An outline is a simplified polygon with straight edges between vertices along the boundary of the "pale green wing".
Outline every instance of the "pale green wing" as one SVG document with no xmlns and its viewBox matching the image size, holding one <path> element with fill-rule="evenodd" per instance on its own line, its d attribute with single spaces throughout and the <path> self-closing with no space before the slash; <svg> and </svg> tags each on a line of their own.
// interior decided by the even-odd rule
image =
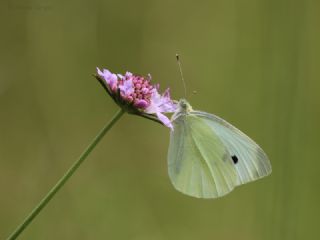
<svg viewBox="0 0 320 240">
<path fill-rule="evenodd" d="M 174 129 L 171 133 L 170 138 L 170 143 L 168 155 L 168 167 L 170 179 L 177 190 L 188 195 L 201 198 L 214 198 L 222 196 L 230 192 L 238 183 L 238 177 L 231 157 L 223 144 L 218 137 L 212 130 L 206 121 L 199 117 L 187 114 L 182 114 L 173 121 Z"/>
<path fill-rule="evenodd" d="M 246 135 L 226 121 L 214 115 L 203 112 L 197 111 L 192 111 L 190 114 L 198 117 L 205 121 L 211 128 L 220 138 L 226 147 L 228 151 L 235 161 L 235 166 L 240 179 L 240 184 L 243 184 L 261 178 L 270 174 L 272 170 L 270 162 L 267 156 L 263 150 L 251 139 Z"/>
</svg>

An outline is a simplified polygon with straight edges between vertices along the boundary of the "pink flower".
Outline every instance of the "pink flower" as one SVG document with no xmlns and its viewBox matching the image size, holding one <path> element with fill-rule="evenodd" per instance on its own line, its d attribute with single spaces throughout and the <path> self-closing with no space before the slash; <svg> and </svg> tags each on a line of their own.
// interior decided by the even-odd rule
<svg viewBox="0 0 320 240">
<path fill-rule="evenodd" d="M 163 114 L 173 112 L 177 109 L 177 105 L 170 99 L 169 88 L 161 95 L 159 93 L 159 85 L 151 85 L 151 76 L 145 77 L 137 75 L 127 72 L 124 76 L 120 74 L 114 74 L 106 69 L 101 70 L 97 67 L 97 78 L 117 104 L 129 113 L 138 115 L 160 122 L 173 130 L 172 124 L 168 117 Z"/>
</svg>

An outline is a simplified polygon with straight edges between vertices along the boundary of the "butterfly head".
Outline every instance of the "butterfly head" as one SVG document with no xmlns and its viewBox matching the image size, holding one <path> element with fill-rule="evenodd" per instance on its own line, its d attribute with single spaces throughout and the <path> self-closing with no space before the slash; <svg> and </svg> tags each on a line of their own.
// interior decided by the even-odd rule
<svg viewBox="0 0 320 240">
<path fill-rule="evenodd" d="M 179 118 L 180 116 L 184 116 L 193 111 L 192 107 L 191 106 L 188 102 L 188 101 L 184 99 L 180 99 L 177 103 L 176 101 L 177 106 L 177 110 L 175 112 L 172 116 L 171 121 L 173 122 Z"/>
<path fill-rule="evenodd" d="M 178 104 L 178 111 L 182 113 L 188 113 L 192 111 L 193 110 L 191 106 L 188 102 L 188 101 L 184 99 L 180 99 L 179 103 Z"/>
</svg>

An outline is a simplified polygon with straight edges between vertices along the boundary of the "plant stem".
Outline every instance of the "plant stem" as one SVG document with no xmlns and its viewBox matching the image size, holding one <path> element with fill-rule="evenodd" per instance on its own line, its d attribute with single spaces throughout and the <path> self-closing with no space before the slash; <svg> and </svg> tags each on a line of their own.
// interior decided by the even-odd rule
<svg viewBox="0 0 320 240">
<path fill-rule="evenodd" d="M 75 172 L 81 164 L 88 156 L 100 141 L 103 137 L 119 119 L 123 115 L 124 111 L 123 109 L 120 109 L 114 116 L 103 128 L 93 140 L 87 147 L 76 162 L 72 165 L 62 177 L 39 203 L 32 211 L 24 220 L 6 240 L 13 240 L 17 238 L 32 221 L 41 211 L 49 202 Z"/>
</svg>

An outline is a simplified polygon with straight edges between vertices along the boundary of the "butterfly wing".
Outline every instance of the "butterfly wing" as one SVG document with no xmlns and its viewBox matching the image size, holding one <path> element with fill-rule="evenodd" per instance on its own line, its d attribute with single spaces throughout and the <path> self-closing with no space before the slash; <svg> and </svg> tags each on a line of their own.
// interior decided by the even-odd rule
<svg viewBox="0 0 320 240">
<path fill-rule="evenodd" d="M 208 126 L 217 134 L 227 149 L 230 155 L 234 157 L 235 163 L 235 167 L 237 172 L 240 179 L 240 184 L 243 184 L 261 178 L 270 174 L 272 170 L 270 162 L 267 156 L 263 150 L 251 139 L 246 135 L 226 121 L 214 115 L 203 112 L 197 111 L 193 111 L 191 114 L 196 116 L 200 118 L 205 121 Z"/>
<path fill-rule="evenodd" d="M 170 142 L 168 154 L 168 164 L 169 176 L 175 188 L 179 191 L 188 195 L 201 198 L 214 198 L 222 196 L 228 193 L 237 185 L 239 181 L 237 173 L 230 155 L 220 139 L 205 120 L 198 116 L 187 114 L 182 114 L 173 121 L 174 129 L 171 133 L 170 138 Z"/>
</svg>

